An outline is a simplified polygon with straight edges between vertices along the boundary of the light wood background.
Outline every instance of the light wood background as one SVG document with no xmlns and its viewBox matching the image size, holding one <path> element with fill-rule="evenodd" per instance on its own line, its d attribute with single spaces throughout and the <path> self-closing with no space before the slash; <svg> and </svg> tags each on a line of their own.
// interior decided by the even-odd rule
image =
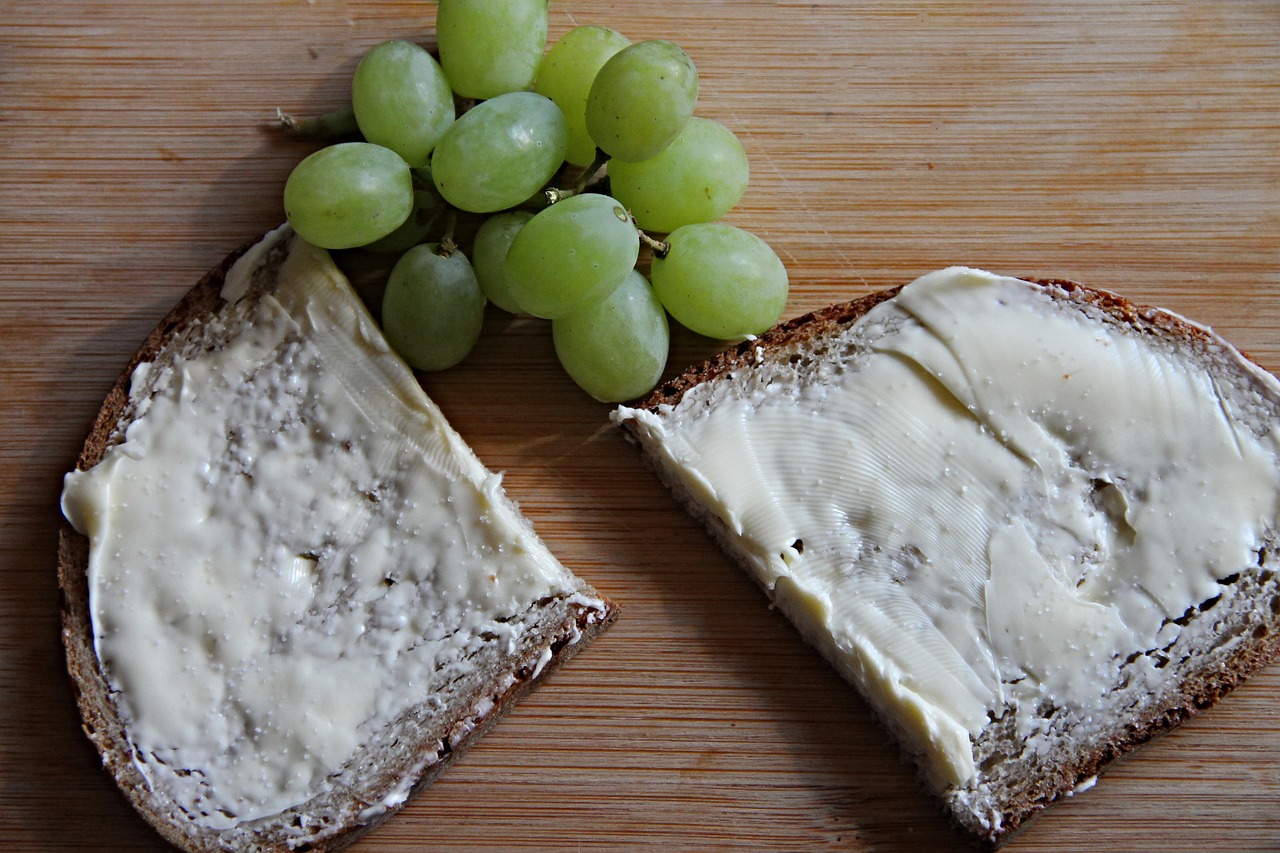
<svg viewBox="0 0 1280 853">
<path fill-rule="evenodd" d="M 552 0 L 552 37 L 579 23 L 606 23 L 635 39 L 671 37 L 690 51 L 702 74 L 701 114 L 726 122 L 742 137 L 754 168 L 750 191 L 729 220 L 765 236 L 788 264 L 793 284 L 789 316 L 961 262 L 1012 274 L 1076 278 L 1208 322 L 1275 371 L 1280 365 L 1280 11 L 1276 0 L 893 2 L 670 0 Z M 208 266 L 281 219 L 280 191 L 289 169 L 308 149 L 269 130 L 276 106 L 304 115 L 338 107 L 360 51 L 389 36 L 423 40 L 434 24 L 432 3 L 305 0 L 0 0 L 0 848 L 19 850 L 147 850 L 161 847 L 98 769 L 63 680 L 53 563 L 60 476 L 72 463 L 102 396 L 145 333 Z M 507 486 L 563 561 L 626 606 L 619 624 L 527 701 L 430 790 L 358 850 L 756 850 L 943 851 L 964 849 L 850 690 L 802 642 L 647 473 L 597 405 L 558 372 L 545 326 L 494 315 L 473 358 L 425 385 L 490 467 L 507 472 Z M 1009 846 L 1010 851 L 1280 851 L 1280 668 L 1272 668 L 1211 711 L 1109 772 L 1097 788 L 1058 806 Z M 681 336 L 672 368 L 709 354 L 708 343 Z"/>
</svg>

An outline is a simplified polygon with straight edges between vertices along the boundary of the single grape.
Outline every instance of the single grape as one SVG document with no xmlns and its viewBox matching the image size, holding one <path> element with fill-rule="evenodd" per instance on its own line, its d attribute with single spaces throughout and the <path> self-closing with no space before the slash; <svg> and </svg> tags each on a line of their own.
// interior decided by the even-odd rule
<svg viewBox="0 0 1280 853">
<path fill-rule="evenodd" d="M 592 192 L 568 197 L 539 212 L 517 233 L 507 254 L 504 266 L 513 300 L 531 315 L 547 319 L 563 316 L 601 300 L 615 289 L 635 265 L 639 248 L 638 231 L 626 210 L 613 198 Z"/>
<path fill-rule="evenodd" d="M 639 397 L 655 387 L 664 371 L 669 349 L 669 327 L 665 311 L 644 276 L 633 269 L 613 292 L 603 300 L 552 322 L 553 341 L 560 362 L 572 379 L 591 396 L 602 402 L 621 402 Z"/>
<path fill-rule="evenodd" d="M 431 158 L 431 172 L 435 185 L 446 201 L 463 210 L 476 213 L 488 213 L 512 207 L 529 199 L 545 185 L 563 163 L 568 139 L 564 115 L 552 100 L 532 92 L 511 92 L 480 103 L 459 117 L 439 141 Z"/>
<path fill-rule="evenodd" d="M 443 72 L 435 60 L 426 50 L 407 41 L 385 41 L 368 51 L 357 66 L 352 83 L 352 107 L 361 133 L 367 141 L 387 147 L 399 154 L 412 168 L 426 165 L 431 150 L 456 117 L 453 96 Z"/>
<path fill-rule="evenodd" d="M 574 28 L 559 39 L 540 62 L 533 90 L 550 98 L 563 110 L 569 128 L 569 145 L 566 159 L 575 165 L 589 166 L 595 158 L 596 145 L 587 131 L 585 114 L 588 95 L 596 74 L 607 60 L 631 43 L 626 37 L 607 27 L 588 25 Z"/>
<path fill-rule="evenodd" d="M 446 255 L 440 254 L 440 244 L 429 243 L 417 246 L 406 252 L 391 270 L 382 301 L 382 325 L 389 343 L 404 360 L 414 368 L 431 371 L 446 369 L 462 360 L 474 346 L 479 336 L 483 322 L 485 300 L 468 259 L 460 250 Z"/>
<path fill-rule="evenodd" d="M 706 336 L 723 339 L 740 339 L 752 334 L 760 334 L 776 323 L 785 307 L 789 288 L 786 268 L 765 241 L 742 229 L 719 223 L 700 223 L 681 227 L 668 235 L 669 250 L 663 258 L 655 257 L 650 268 L 654 287 L 661 302 L 675 319 L 693 331 Z"/>
<path fill-rule="evenodd" d="M 610 191 L 631 211 L 641 229 L 665 233 L 673 231 L 683 225 L 715 221 L 731 209 L 745 192 L 750 175 L 745 151 L 735 135 L 725 125 L 693 115 L 672 144 L 652 158 L 636 163 L 614 160 L 609 167 Z"/>
<path fill-rule="evenodd" d="M 287 180 L 284 191 L 284 206 L 287 219 L 297 233 L 309 242 L 326 249 L 352 248 L 373 242 L 396 230 L 410 214 L 414 201 L 413 185 L 409 166 L 398 154 L 384 147 L 365 142 L 348 142 L 325 147 L 313 153 L 297 164 Z"/>
<path fill-rule="evenodd" d="M 510 294 L 510 287 L 505 271 L 505 260 L 511 244 L 519 230 L 534 216 L 530 211 L 515 210 L 496 214 L 488 218 L 476 231 L 471 256 L 477 280 L 488 300 L 509 313 L 522 314 L 523 310 Z"/>
<path fill-rule="evenodd" d="M 548 20 L 547 0 L 440 0 L 437 11 L 436 28 L 441 64 L 453 90 L 462 96 L 477 99 L 488 99 L 505 93 L 525 90 L 530 87 L 545 50 Z"/>
<path fill-rule="evenodd" d="M 630 45 L 617 53 L 600 68 L 591 87 L 585 111 L 586 125 L 591 137 L 600 148 L 619 161 L 642 161 L 656 155 L 676 138 L 694 111 L 698 90 L 698 75 L 692 62 L 682 49 L 669 41 L 651 40 Z"/>
<path fill-rule="evenodd" d="M 406 220 L 395 230 L 386 236 L 362 247 L 364 250 L 380 253 L 401 253 L 422 242 L 445 209 L 443 200 L 431 189 L 416 189 L 414 193 L 414 206 Z"/>
</svg>

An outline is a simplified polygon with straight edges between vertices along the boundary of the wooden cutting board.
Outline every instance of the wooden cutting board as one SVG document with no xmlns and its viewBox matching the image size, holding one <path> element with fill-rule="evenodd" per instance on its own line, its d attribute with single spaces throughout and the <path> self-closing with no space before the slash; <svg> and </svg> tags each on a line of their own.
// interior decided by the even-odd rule
<svg viewBox="0 0 1280 853">
<path fill-rule="evenodd" d="M 702 71 L 700 111 L 739 133 L 754 168 L 750 191 L 728 219 L 767 238 L 790 268 L 790 316 L 960 262 L 1018 275 L 1076 278 L 1210 323 L 1272 370 L 1280 369 L 1280 13 L 1274 0 L 815 2 L 554 0 L 552 37 L 579 23 L 605 23 L 635 39 L 675 38 Z M 160 849 L 97 767 L 63 678 L 53 566 L 58 490 L 105 391 L 147 331 L 208 266 L 281 219 L 280 191 L 290 167 L 310 149 L 270 130 L 275 108 L 306 115 L 337 107 L 360 51 L 387 37 L 425 39 L 435 20 L 432 3 L 319 0 L 61 0 L 57 4 L 0 1 L 0 525 L 0 847 L 18 850 Z M 504 850 L 716 849 L 894 851 L 964 850 L 857 700 L 647 474 L 605 415 L 558 371 L 545 325 L 494 314 L 472 359 L 424 384 L 489 466 L 505 471 L 507 486 L 563 561 L 626 606 L 617 626 L 521 706 L 436 785 L 357 849 Z M 1280 851 L 1280 669 L 1269 670 L 1214 709 L 1110 771 L 1097 788 L 1058 806 L 1008 847 L 1017 851 Z M 709 343 L 681 335 L 672 368 L 709 354 Z"/>
</svg>

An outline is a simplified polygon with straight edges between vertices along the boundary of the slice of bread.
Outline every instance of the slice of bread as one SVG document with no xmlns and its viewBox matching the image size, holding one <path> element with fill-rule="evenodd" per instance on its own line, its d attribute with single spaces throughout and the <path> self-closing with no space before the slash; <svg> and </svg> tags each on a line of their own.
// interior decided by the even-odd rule
<svg viewBox="0 0 1280 853">
<path fill-rule="evenodd" d="M 695 367 L 614 416 L 662 480 L 861 694 L 920 769 L 921 777 L 965 833 L 985 846 L 997 846 L 1051 802 L 1089 787 L 1109 762 L 1211 705 L 1280 653 L 1280 582 L 1276 570 L 1280 499 L 1280 383 L 1211 331 L 1183 318 L 1068 281 L 1029 282 L 953 267 L 907 285 L 799 317 Z"/>
<path fill-rule="evenodd" d="M 617 608 L 558 563 L 518 510 L 383 341 L 377 327 L 327 255 L 281 229 L 212 270 L 151 333 L 107 397 L 65 489 L 59 551 L 64 644 L 85 730 L 127 799 L 169 842 L 187 851 L 337 850 L 386 818 L 453 761 L 534 685 L 613 621 Z"/>
</svg>

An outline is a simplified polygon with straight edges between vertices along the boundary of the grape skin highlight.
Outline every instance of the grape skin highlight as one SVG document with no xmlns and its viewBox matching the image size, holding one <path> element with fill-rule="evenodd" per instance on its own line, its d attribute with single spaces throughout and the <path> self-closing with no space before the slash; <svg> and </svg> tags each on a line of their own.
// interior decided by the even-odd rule
<svg viewBox="0 0 1280 853">
<path fill-rule="evenodd" d="M 449 84 L 435 59 L 421 47 L 405 41 L 386 41 L 372 48 L 359 62 L 352 81 L 352 106 L 359 129 L 365 140 L 392 149 L 414 168 L 424 166 L 434 146 L 455 119 L 454 99 Z"/>
<path fill-rule="evenodd" d="M 587 131 L 585 114 L 588 95 L 597 73 L 607 60 L 631 43 L 626 37 L 609 28 L 589 25 L 572 29 L 557 41 L 542 60 L 534 84 L 534 91 L 551 98 L 564 112 L 569 128 L 569 146 L 566 159 L 577 166 L 589 166 L 595 158 L 596 145 Z"/>
<path fill-rule="evenodd" d="M 444 72 L 455 92 L 462 96 L 477 99 L 489 99 L 506 93 L 526 90 L 531 86 L 545 49 L 548 23 L 547 0 L 439 0 L 436 21 L 438 47 Z"/>
<path fill-rule="evenodd" d="M 372 243 L 396 230 L 410 214 L 415 201 L 409 165 L 392 150 L 366 142 L 347 142 L 322 148 L 302 160 L 291 173 L 284 188 L 284 206 L 287 219 L 298 234 L 311 243 L 326 249 L 345 249 Z"/>
<path fill-rule="evenodd" d="M 633 44 L 617 53 L 600 68 L 590 89 L 585 114 L 587 128 L 596 145 L 616 159 L 635 162 L 645 160 L 657 154 L 676 138 L 694 111 L 698 89 L 698 75 L 693 63 L 680 47 L 669 41 L 651 40 Z"/>
<path fill-rule="evenodd" d="M 461 251 L 454 251 L 448 256 L 439 255 L 440 245 L 432 243 L 417 246 L 405 253 L 396 264 L 389 277 L 382 303 L 382 324 L 389 343 L 404 360 L 414 368 L 429 371 L 441 370 L 457 364 L 471 351 L 479 337 L 483 323 L 485 300 L 468 259 Z"/>
<path fill-rule="evenodd" d="M 513 92 L 482 102 L 461 116 L 439 141 L 431 158 L 431 174 L 436 187 L 447 202 L 463 210 L 475 213 L 495 212 L 519 205 L 543 188 L 563 162 L 568 142 L 567 124 L 561 111 L 550 99 L 532 92 Z"/>
<path fill-rule="evenodd" d="M 763 333 L 778 321 L 785 306 L 789 288 L 787 272 L 781 261 L 764 240 L 742 229 L 718 223 L 684 225 L 668 236 L 669 250 L 663 258 L 654 257 L 651 272 L 655 292 L 672 317 L 694 332 L 717 339 L 739 339 Z"/>
<path fill-rule="evenodd" d="M 572 379 L 593 398 L 602 402 L 620 402 L 637 398 L 654 388 L 662 376 L 669 352 L 669 326 L 666 314 L 650 285 L 638 271 L 632 270 L 608 298 L 552 322 L 553 341 L 560 362 Z"/>
<path fill-rule="evenodd" d="M 725 214 L 740 200 L 748 185 L 749 169 L 746 153 L 735 135 L 725 125 L 693 115 L 673 143 L 653 158 L 636 163 L 614 160 L 609 169 L 611 192 L 631 211 L 639 226 L 647 231 L 669 233 L 683 225 L 715 221 Z"/>
</svg>

